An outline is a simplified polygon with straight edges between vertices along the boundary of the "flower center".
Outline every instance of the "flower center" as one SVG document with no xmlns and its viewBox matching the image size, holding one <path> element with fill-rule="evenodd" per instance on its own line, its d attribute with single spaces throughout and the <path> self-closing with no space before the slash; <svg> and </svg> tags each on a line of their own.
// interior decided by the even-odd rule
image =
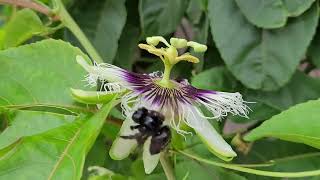
<svg viewBox="0 0 320 180">
<path fill-rule="evenodd" d="M 139 44 L 139 47 L 148 51 L 148 52 L 160 57 L 160 58 L 164 64 L 164 73 L 162 79 L 158 82 L 157 83 L 162 86 L 168 88 L 173 88 L 175 87 L 174 83 L 171 82 L 170 77 L 171 71 L 174 65 L 181 61 L 187 61 L 193 63 L 198 63 L 199 59 L 196 57 L 187 52 L 179 56 L 178 49 L 189 47 L 192 47 L 194 50 L 194 52 L 204 52 L 207 50 L 207 46 L 199 43 L 178 38 L 171 38 L 170 41 L 170 45 L 163 37 L 159 36 L 153 36 L 151 37 L 146 38 L 147 44 Z M 162 42 L 166 47 L 157 48 L 156 46 L 160 43 L 158 42 Z"/>
</svg>

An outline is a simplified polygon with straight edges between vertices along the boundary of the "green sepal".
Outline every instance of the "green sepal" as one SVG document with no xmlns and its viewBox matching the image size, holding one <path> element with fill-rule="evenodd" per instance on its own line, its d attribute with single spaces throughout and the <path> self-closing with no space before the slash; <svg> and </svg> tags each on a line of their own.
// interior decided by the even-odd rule
<svg viewBox="0 0 320 180">
<path fill-rule="evenodd" d="M 114 98 L 117 93 L 108 93 L 101 91 L 102 92 L 96 91 L 86 91 L 78 89 L 74 89 L 70 88 L 72 96 L 73 97 L 75 101 L 86 104 L 102 104 L 106 103 L 110 101 Z"/>
</svg>

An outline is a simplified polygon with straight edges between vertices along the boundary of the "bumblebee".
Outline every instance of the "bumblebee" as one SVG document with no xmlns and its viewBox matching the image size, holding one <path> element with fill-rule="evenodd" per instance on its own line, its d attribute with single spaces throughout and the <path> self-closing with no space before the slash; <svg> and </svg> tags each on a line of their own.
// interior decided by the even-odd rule
<svg viewBox="0 0 320 180">
<path fill-rule="evenodd" d="M 136 140 L 140 146 L 141 145 L 146 141 L 148 137 L 151 137 L 150 152 L 151 155 L 157 154 L 159 153 L 167 146 L 171 139 L 171 133 L 169 127 L 165 125 L 163 125 L 164 117 L 163 115 L 156 111 L 146 109 L 146 108 L 143 107 L 138 109 L 134 112 L 132 116 L 132 120 L 138 124 L 130 127 L 132 130 L 137 129 L 138 131 L 139 132 L 133 135 L 124 136 L 120 136 L 125 139 L 136 139 Z"/>
</svg>

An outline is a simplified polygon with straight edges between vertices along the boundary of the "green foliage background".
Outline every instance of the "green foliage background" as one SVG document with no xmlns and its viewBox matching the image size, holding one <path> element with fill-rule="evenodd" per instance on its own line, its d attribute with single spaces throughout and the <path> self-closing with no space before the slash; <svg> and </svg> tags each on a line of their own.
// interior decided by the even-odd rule
<svg viewBox="0 0 320 180">
<path fill-rule="evenodd" d="M 207 44 L 209 50 L 203 55 L 196 54 L 202 61 L 196 65 L 181 63 L 175 66 L 173 78 L 187 78 L 195 87 L 230 92 L 240 92 L 246 101 L 253 102 L 249 104 L 252 111 L 249 115 L 250 119 L 229 116 L 220 123 L 211 122 L 237 150 L 238 156 L 230 163 L 251 164 L 270 164 L 265 167 L 252 167 L 260 170 L 290 172 L 300 172 L 320 169 L 320 99 L 320 51 L 319 4 L 318 0 L 145 0 L 64 0 L 65 6 L 104 61 L 135 72 L 147 73 L 162 69 L 162 62 L 138 49 L 138 42 L 144 42 L 146 37 L 156 35 L 163 36 L 167 39 L 174 36 Z M 91 54 L 74 32 L 56 20 L 34 10 L 8 5 L 0 5 L 0 121 L 1 125 L 0 144 L 0 179 L 109 179 L 111 175 L 89 177 L 88 166 L 100 166 L 112 171 L 112 179 L 164 179 L 165 177 L 160 165 L 153 174 L 145 176 L 139 150 L 126 160 L 114 161 L 109 157 L 108 152 L 112 141 L 116 136 L 120 126 L 105 120 L 110 110 L 109 118 L 122 118 L 117 108 L 111 110 L 113 101 L 105 104 L 99 112 L 94 106 L 88 106 L 75 102 L 70 95 L 70 88 L 86 89 L 83 79 L 86 73 L 75 61 L 75 56 L 79 54 L 87 58 Z M 175 152 L 171 155 L 176 179 L 221 179 L 225 180 L 282 179 L 282 178 L 265 177 L 226 169 L 193 159 Z M 188 150 L 210 161 L 220 161 L 199 142 L 196 136 L 190 136 L 186 142 L 182 138 L 173 142 L 173 149 Z M 43 0 L 39 4 L 52 8 L 55 3 Z M 320 175 L 298 179 L 320 179 Z M 237 125 L 230 129 L 230 124 Z"/>
</svg>

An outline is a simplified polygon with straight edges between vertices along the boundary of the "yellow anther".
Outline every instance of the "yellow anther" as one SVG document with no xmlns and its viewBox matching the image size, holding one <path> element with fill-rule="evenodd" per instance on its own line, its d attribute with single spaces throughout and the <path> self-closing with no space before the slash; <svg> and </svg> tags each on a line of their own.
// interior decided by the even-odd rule
<svg viewBox="0 0 320 180">
<path fill-rule="evenodd" d="M 170 44 L 176 48 L 183 48 L 187 46 L 187 40 L 179 38 L 171 38 L 170 40 Z"/>
<path fill-rule="evenodd" d="M 165 44 L 165 45 L 169 47 L 171 45 L 161 36 L 154 36 L 150 37 L 146 37 L 148 38 L 146 40 L 148 44 L 155 46 L 159 44 L 159 42 L 161 42 Z"/>
<path fill-rule="evenodd" d="M 195 52 L 205 52 L 207 50 L 207 46 L 193 41 L 189 41 L 188 43 L 187 41 L 187 46 L 189 46 L 193 48 Z"/>
</svg>

